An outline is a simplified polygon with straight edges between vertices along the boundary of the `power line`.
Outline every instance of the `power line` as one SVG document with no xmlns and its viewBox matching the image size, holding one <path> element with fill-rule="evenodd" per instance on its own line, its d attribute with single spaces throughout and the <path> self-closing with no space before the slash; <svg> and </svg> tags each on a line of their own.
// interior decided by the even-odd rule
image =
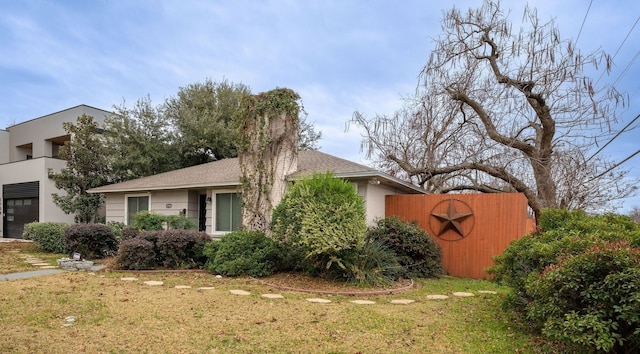
<svg viewBox="0 0 640 354">
<path fill-rule="evenodd" d="M 587 182 L 584 183 L 589 183 L 601 177 L 618 167 L 640 153 L 640 149 L 635 152 L 616 164 L 612 166 L 600 174 L 596 176 Z"/>
<path fill-rule="evenodd" d="M 614 60 L 627 40 L 634 29 L 640 20 L 640 15 L 636 20 L 635 22 L 628 32 L 624 39 L 621 43 L 612 57 L 612 60 Z M 603 76 L 606 71 L 602 71 L 602 72 L 600 76 L 597 80 L 595 85 L 597 85 Z"/>
<path fill-rule="evenodd" d="M 620 135 L 628 128 L 639 118 L 640 118 L 640 114 L 639 114 L 633 119 L 614 136 L 605 144 L 597 151 L 587 159 L 586 158 L 585 163 L 589 161 L 599 153 L 614 140 Z"/>
<path fill-rule="evenodd" d="M 593 2 L 593 0 L 591 0 L 589 4 L 589 6 L 586 13 L 585 14 L 584 18 L 577 36 L 575 42 L 576 46 L 578 42 L 582 31 L 588 15 Z"/>
<path fill-rule="evenodd" d="M 631 66 L 640 55 L 640 50 L 639 50 L 634 57 L 625 68 L 623 71 L 614 82 L 612 85 L 615 86 L 620 79 L 627 73 Z"/>
</svg>

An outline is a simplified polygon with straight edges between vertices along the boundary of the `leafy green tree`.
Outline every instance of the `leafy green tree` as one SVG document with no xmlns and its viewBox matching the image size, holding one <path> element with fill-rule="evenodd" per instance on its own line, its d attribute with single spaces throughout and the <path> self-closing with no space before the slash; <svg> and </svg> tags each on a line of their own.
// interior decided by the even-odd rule
<svg viewBox="0 0 640 354">
<path fill-rule="evenodd" d="M 137 101 L 132 108 L 127 108 L 124 103 L 119 106 L 114 106 L 114 114 L 105 120 L 105 141 L 109 152 L 110 164 L 115 182 L 133 179 L 164 172 L 181 167 L 177 148 L 174 141 L 173 128 L 163 112 L 162 107 L 153 107 L 150 97 L 146 97 Z"/>
<path fill-rule="evenodd" d="M 65 131 L 73 137 L 60 150 L 60 157 L 67 161 L 67 165 L 60 172 L 51 174 L 57 189 L 65 190 L 66 194 L 52 194 L 55 203 L 67 214 L 75 214 L 76 222 L 87 223 L 95 220 L 104 201 L 103 195 L 86 193 L 89 189 L 101 186 L 109 182 L 110 173 L 107 162 L 106 147 L 98 131 L 98 126 L 91 116 L 84 114 L 77 118 L 77 124 L 67 122 L 63 124 Z"/>
<path fill-rule="evenodd" d="M 180 88 L 176 96 L 168 98 L 163 105 L 164 113 L 167 119 L 175 128 L 179 143 L 180 155 L 184 157 L 181 162 L 182 168 L 221 159 L 238 156 L 235 144 L 236 136 L 233 123 L 240 110 L 243 97 L 251 94 L 249 87 L 242 84 L 229 83 L 226 79 L 219 83 L 208 79 L 203 83 L 195 83 Z"/>
<path fill-rule="evenodd" d="M 237 147 L 238 137 L 234 127 L 242 108 L 242 100 L 253 94 L 248 86 L 227 81 L 216 82 L 208 79 L 201 83 L 194 83 L 180 88 L 177 94 L 154 107 L 149 97 L 138 100 L 131 109 L 122 104 L 114 107 L 115 113 L 106 121 L 105 134 L 115 181 L 122 181 L 159 173 L 179 168 L 188 167 L 221 159 L 237 157 Z M 315 130 L 314 125 L 306 120 L 306 114 L 301 109 L 298 136 L 298 149 L 303 150 L 318 149 L 321 132 Z"/>
</svg>

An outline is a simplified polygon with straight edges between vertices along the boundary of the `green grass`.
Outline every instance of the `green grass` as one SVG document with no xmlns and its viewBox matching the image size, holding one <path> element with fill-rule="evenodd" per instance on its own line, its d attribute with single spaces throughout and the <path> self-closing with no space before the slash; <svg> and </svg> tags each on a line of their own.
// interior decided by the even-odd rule
<svg viewBox="0 0 640 354">
<path fill-rule="evenodd" d="M 277 291 L 248 278 L 218 278 L 206 273 L 156 273 L 106 272 L 100 273 L 66 272 L 60 274 L 28 279 L 0 282 L 0 321 L 3 334 L 0 338 L 0 352 L 23 353 L 43 352 L 52 353 L 85 352 L 123 353 L 136 352 L 161 353 L 529 353 L 545 352 L 540 339 L 527 333 L 510 321 L 510 314 L 500 309 L 500 301 L 508 289 L 489 282 L 463 279 L 417 280 L 417 288 L 400 294 L 368 297 L 375 305 L 358 305 L 350 302 L 364 297 L 327 296 Z M 313 304 L 305 300 L 311 297 L 323 297 L 332 300 L 330 304 Z M 285 299 L 273 300 L 262 298 L 261 293 L 282 293 Z M 475 292 L 475 297 L 462 298 L 450 296 L 454 291 Z M 415 299 L 415 303 L 407 305 L 390 304 L 391 299 Z M 230 289 L 241 289 L 252 292 L 250 296 L 236 296 L 229 293 Z M 450 295 L 448 300 L 426 300 L 428 294 Z M 147 280 L 163 280 L 164 286 L 153 287 L 142 284 Z M 64 327 L 66 316 L 78 316 L 74 326 Z M 479 294 L 478 290 L 496 290 L 499 295 Z M 119 279 L 128 276 L 139 277 L 137 281 L 129 282 Z M 175 289 L 175 285 L 192 285 L 191 289 Z M 214 290 L 196 290 L 204 286 L 214 286 Z"/>
</svg>

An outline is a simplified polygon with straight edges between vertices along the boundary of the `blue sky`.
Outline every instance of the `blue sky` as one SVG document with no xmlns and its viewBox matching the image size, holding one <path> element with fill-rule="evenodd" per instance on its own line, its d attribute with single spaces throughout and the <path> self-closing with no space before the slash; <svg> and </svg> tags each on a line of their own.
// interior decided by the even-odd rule
<svg viewBox="0 0 640 354">
<path fill-rule="evenodd" d="M 451 1 L 305 0 L 218 1 L 162 0 L 46 1 L 2 1 L 0 9 L 0 128 L 81 104 L 107 109 L 124 101 L 129 105 L 148 94 L 156 105 L 176 93 L 179 87 L 210 78 L 216 82 L 223 79 L 248 85 L 256 93 L 279 87 L 289 87 L 301 95 L 308 117 L 323 133 L 320 150 L 358 162 L 366 163 L 360 149 L 360 132 L 353 127 L 345 133 L 345 125 L 356 109 L 368 115 L 393 113 L 402 106 L 401 97 L 412 95 L 418 82 L 417 77 L 433 46 L 432 39 L 439 34 L 442 12 L 454 6 L 464 9 L 481 6 L 482 0 Z M 541 20 L 556 18 L 563 38 L 579 38 L 578 47 L 585 52 L 601 48 L 613 55 L 629 34 L 616 57 L 611 75 L 602 78 L 601 83 L 617 83 L 617 87 L 630 95 L 630 107 L 620 111 L 620 128 L 640 113 L 640 23 L 629 33 L 640 14 L 640 2 L 633 0 L 530 0 L 529 5 L 537 8 Z M 639 149 L 638 130 L 618 139 L 602 153 L 619 161 Z M 503 8 L 511 8 L 511 18 L 516 24 L 521 18 L 524 1 L 502 1 Z M 640 179 L 640 158 L 640 154 L 623 165 Z M 640 197 L 627 200 L 623 211 L 640 204 Z"/>
</svg>

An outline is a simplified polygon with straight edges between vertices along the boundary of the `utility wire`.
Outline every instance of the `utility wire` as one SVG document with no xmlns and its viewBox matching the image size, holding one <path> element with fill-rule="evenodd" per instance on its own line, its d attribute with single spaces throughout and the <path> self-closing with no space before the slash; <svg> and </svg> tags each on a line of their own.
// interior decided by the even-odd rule
<svg viewBox="0 0 640 354">
<path fill-rule="evenodd" d="M 614 60 L 627 40 L 634 29 L 640 20 L 640 15 L 636 20 L 632 27 L 631 27 L 623 41 L 621 43 L 612 57 L 612 60 Z M 600 76 L 597 80 L 595 85 L 597 85 L 602 78 L 604 74 L 607 71 L 602 71 L 601 75 Z"/>
<path fill-rule="evenodd" d="M 609 168 L 600 174 L 596 176 L 590 180 L 584 183 L 589 183 L 597 179 L 598 179 L 621 165 L 640 153 L 640 149 L 635 152 L 621 161 L 614 165 Z"/>
<path fill-rule="evenodd" d="M 615 86 L 620 79 L 627 73 L 631 66 L 640 55 L 640 50 L 638 50 L 638 51 L 636 54 L 623 71 L 614 82 L 612 85 Z"/>
<path fill-rule="evenodd" d="M 640 118 L 640 114 L 639 114 L 633 119 L 623 128 L 605 144 L 597 151 L 587 159 L 586 158 L 585 163 L 588 162 L 605 148 L 628 128 L 639 118 Z"/>
<path fill-rule="evenodd" d="M 575 43 L 577 45 L 579 39 L 585 23 L 591 7 L 593 2 L 593 0 L 591 0 L 589 4 L 589 6 L 586 13 L 585 14 L 584 18 L 577 36 Z"/>
</svg>

